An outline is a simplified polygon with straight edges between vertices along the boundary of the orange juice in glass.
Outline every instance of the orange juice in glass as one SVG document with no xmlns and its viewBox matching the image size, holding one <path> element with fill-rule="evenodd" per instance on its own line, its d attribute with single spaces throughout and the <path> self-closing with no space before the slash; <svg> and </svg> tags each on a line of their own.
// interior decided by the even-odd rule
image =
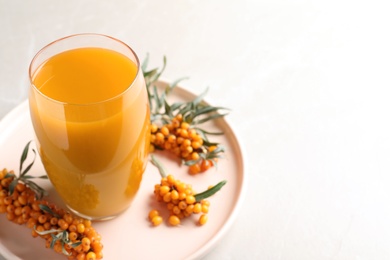
<svg viewBox="0 0 390 260">
<path fill-rule="evenodd" d="M 56 41 L 43 48 L 32 60 L 29 72 L 31 84 L 29 94 L 30 113 L 36 137 L 36 142 L 42 162 L 49 178 L 58 193 L 70 210 L 82 217 L 98 220 L 111 219 L 127 209 L 137 193 L 146 166 L 149 146 L 149 107 L 146 88 L 138 58 L 132 49 L 122 42 L 107 36 L 95 34 L 81 34 L 67 37 Z"/>
</svg>

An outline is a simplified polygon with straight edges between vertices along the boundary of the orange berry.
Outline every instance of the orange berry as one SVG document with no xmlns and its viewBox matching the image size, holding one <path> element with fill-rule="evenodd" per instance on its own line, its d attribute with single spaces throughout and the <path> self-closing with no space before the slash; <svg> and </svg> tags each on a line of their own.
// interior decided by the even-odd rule
<svg viewBox="0 0 390 260">
<path fill-rule="evenodd" d="M 211 160 L 204 159 L 203 161 L 202 159 L 201 166 L 201 170 L 202 172 L 206 171 L 212 166 L 211 161 Z"/>
<path fill-rule="evenodd" d="M 150 211 L 148 215 L 149 219 L 151 220 L 154 218 L 152 217 L 159 216 L 159 214 L 158 210 L 154 209 Z"/>
<path fill-rule="evenodd" d="M 164 136 L 168 136 L 169 134 L 169 129 L 165 126 L 163 126 L 160 130 L 160 131 Z"/>
<path fill-rule="evenodd" d="M 173 226 L 176 226 L 180 224 L 180 219 L 179 217 L 175 215 L 171 215 L 168 220 L 169 224 Z"/>
<path fill-rule="evenodd" d="M 198 222 L 200 226 L 201 225 L 204 225 L 208 220 L 208 216 L 206 214 L 202 214 L 199 218 Z"/>
<path fill-rule="evenodd" d="M 182 128 L 180 129 L 184 129 L 187 130 L 189 128 L 189 124 L 186 122 L 182 122 L 180 127 Z"/>
<path fill-rule="evenodd" d="M 199 163 L 195 163 L 195 164 L 190 165 L 189 170 L 190 174 L 194 175 L 195 174 L 200 173 L 200 165 Z"/>
<path fill-rule="evenodd" d="M 163 220 L 162 217 L 157 215 L 158 216 L 154 216 L 151 220 L 152 224 L 155 226 L 157 226 L 161 224 Z"/>
</svg>

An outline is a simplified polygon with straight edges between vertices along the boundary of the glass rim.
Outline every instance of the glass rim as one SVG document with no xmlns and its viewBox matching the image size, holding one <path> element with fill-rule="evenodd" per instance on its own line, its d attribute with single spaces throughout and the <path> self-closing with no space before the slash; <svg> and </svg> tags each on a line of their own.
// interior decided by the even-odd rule
<svg viewBox="0 0 390 260">
<path fill-rule="evenodd" d="M 116 100 L 126 94 L 126 92 L 130 91 L 137 80 L 139 76 L 140 72 L 140 62 L 137 54 L 129 45 L 118 39 L 104 34 L 94 33 L 80 33 L 76 34 L 72 34 L 58 39 L 49 43 L 43 47 L 35 54 L 30 63 L 28 71 L 29 77 L 30 87 L 35 88 L 33 89 L 43 97 L 51 102 L 55 103 L 59 105 L 75 106 L 86 107 L 98 105 Z M 117 95 L 100 101 L 88 103 L 82 104 L 84 103 L 72 103 L 60 101 L 52 98 L 48 96 L 41 92 L 39 88 L 34 84 L 32 79 L 33 75 L 32 66 L 33 64 L 42 53 L 50 47 L 61 41 L 72 38 L 79 37 L 81 36 L 96 36 L 106 38 L 114 41 L 122 45 L 128 49 L 134 56 L 136 62 L 135 63 L 137 70 L 136 75 L 127 88 L 123 91 Z M 58 54 L 62 52 L 58 52 Z"/>
</svg>

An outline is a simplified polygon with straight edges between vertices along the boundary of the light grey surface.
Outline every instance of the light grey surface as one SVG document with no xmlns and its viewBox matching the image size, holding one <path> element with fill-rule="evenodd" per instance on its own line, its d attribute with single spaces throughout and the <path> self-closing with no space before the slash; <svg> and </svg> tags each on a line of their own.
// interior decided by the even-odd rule
<svg viewBox="0 0 390 260">
<path fill-rule="evenodd" d="M 132 46 L 142 59 L 150 52 L 152 66 L 161 66 L 163 54 L 168 57 L 168 67 L 164 77 L 171 80 L 184 76 L 191 76 L 183 85 L 192 92 L 199 93 L 209 85 L 208 102 L 233 109 L 228 119 L 238 134 L 246 155 L 246 173 L 249 179 L 246 199 L 236 222 L 221 243 L 206 259 L 344 259 L 390 259 L 389 152 L 389 62 L 390 58 L 388 33 L 390 21 L 386 1 L 333 1 L 277 0 L 209 1 L 181 0 L 127 1 L 123 0 L 103 1 L 0 0 L 0 119 L 27 97 L 28 78 L 27 73 L 29 63 L 35 53 L 46 44 L 58 38 L 71 34 L 85 32 L 104 33 L 120 39 Z"/>
</svg>

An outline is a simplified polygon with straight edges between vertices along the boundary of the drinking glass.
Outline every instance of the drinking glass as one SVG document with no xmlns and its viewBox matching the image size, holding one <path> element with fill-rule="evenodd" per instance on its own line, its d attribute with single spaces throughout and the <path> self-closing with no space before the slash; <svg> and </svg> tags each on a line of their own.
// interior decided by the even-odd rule
<svg viewBox="0 0 390 260">
<path fill-rule="evenodd" d="M 37 148 L 46 172 L 55 189 L 71 211 L 79 216 L 94 220 L 103 220 L 113 218 L 127 209 L 134 198 L 140 185 L 143 173 L 146 168 L 150 134 L 150 113 L 144 78 L 137 55 L 128 45 L 112 37 L 96 34 L 79 34 L 69 36 L 52 42 L 38 52 L 31 62 L 29 70 L 30 83 L 29 96 L 29 108 L 36 139 Z"/>
</svg>

